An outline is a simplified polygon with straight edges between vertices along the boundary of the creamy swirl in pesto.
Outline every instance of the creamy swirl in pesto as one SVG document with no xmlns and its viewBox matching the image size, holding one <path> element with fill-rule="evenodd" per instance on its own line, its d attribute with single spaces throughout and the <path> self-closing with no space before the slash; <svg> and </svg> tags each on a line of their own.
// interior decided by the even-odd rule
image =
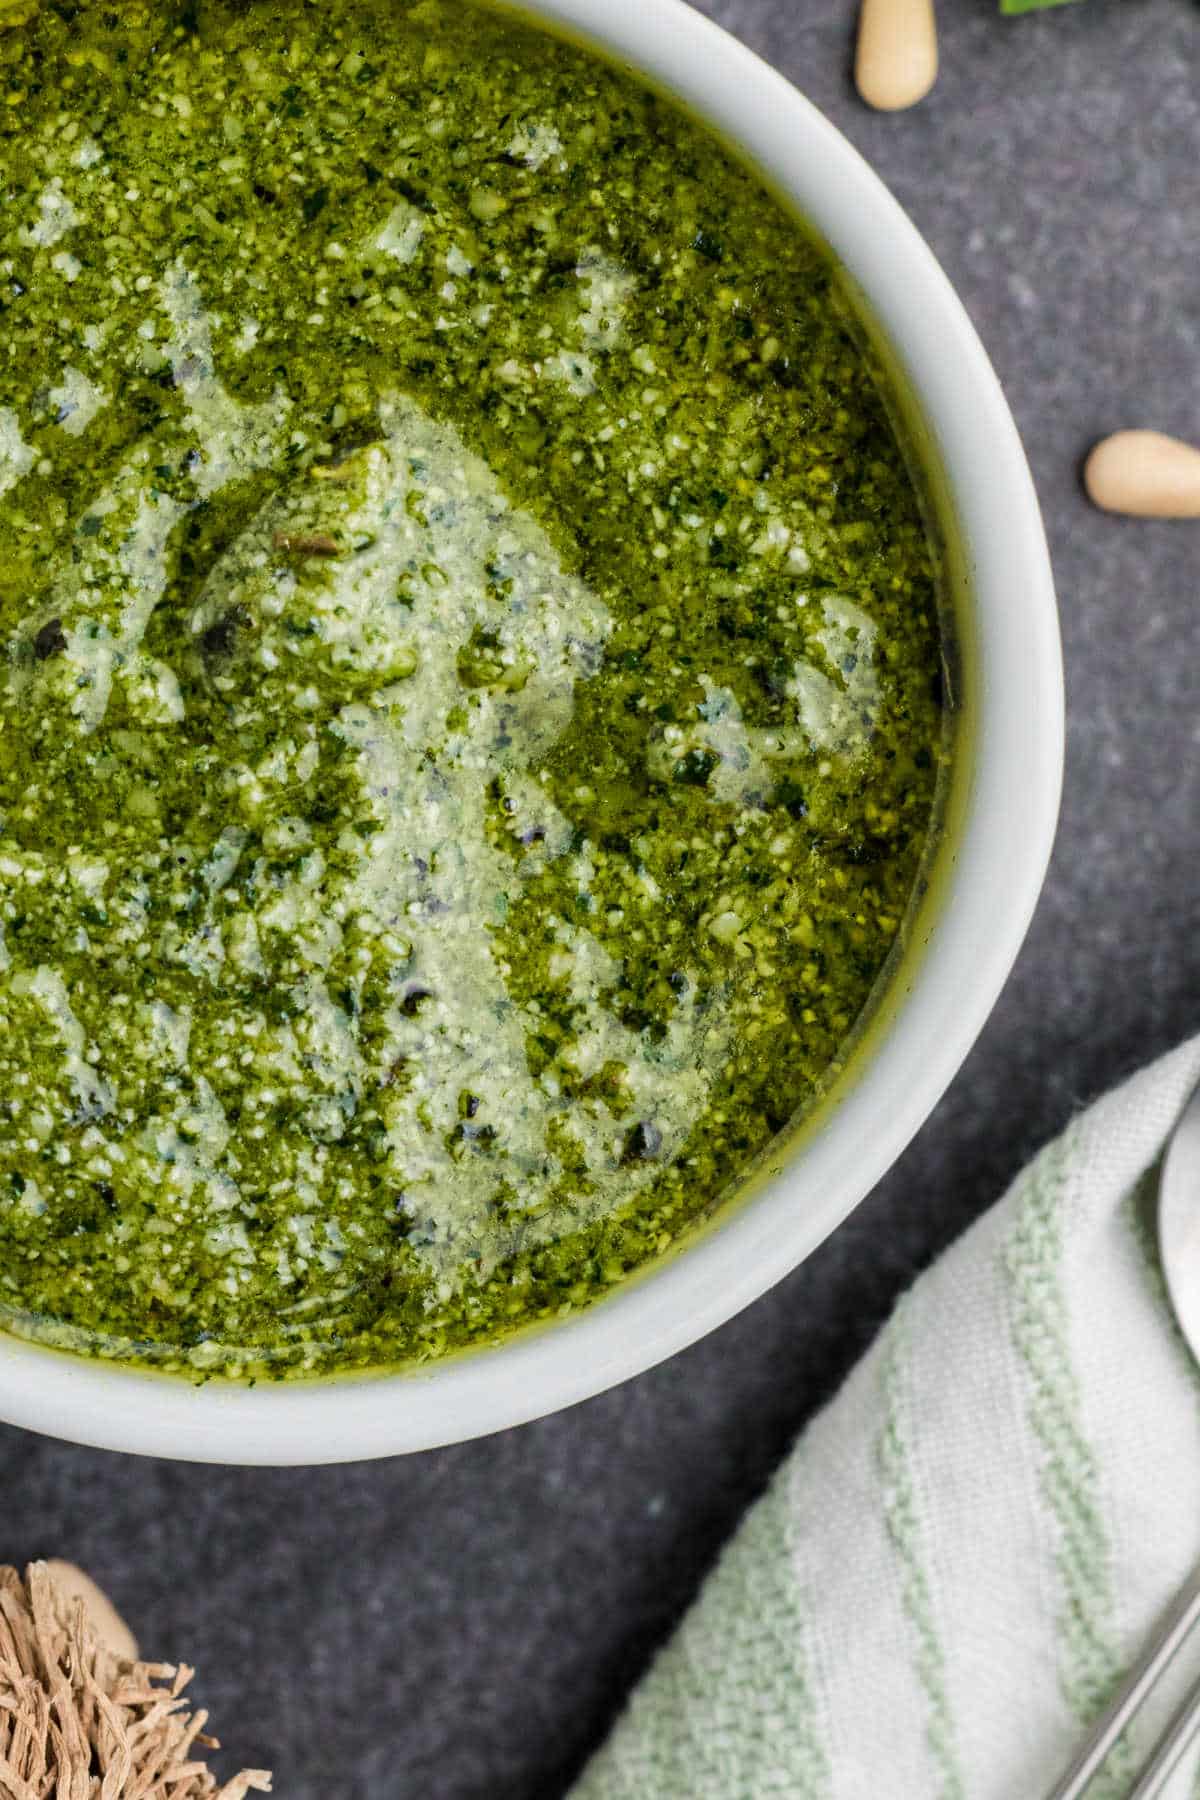
<svg viewBox="0 0 1200 1800">
<path fill-rule="evenodd" d="M 210 1373 L 298 1373 L 420 1359 L 581 1305 L 657 1254 L 717 1204 L 775 1132 L 825 1090 L 898 937 L 928 831 L 944 736 L 933 562 L 903 460 L 824 257 L 698 126 L 585 54 L 495 14 L 458 5 L 199 4 L 174 11 L 25 5 L 19 31 L 0 12 L 0 73 L 21 102 L 1 124 L 0 326 L 0 1321 L 76 1348 Z"/>
</svg>

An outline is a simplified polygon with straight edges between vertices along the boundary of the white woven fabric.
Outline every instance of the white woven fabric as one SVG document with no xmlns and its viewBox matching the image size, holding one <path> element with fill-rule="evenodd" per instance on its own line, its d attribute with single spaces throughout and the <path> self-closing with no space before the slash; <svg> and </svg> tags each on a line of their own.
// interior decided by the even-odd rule
<svg viewBox="0 0 1200 1800">
<path fill-rule="evenodd" d="M 1153 1065 L 1079 1117 L 1016 1181 L 1006 1196 L 919 1280 L 831 1406 L 809 1427 L 764 1498 L 751 1512 L 572 1797 L 576 1800 L 1037 1800 L 1051 1785 L 1174 1592 L 1200 1557 L 1200 1379 L 1170 1314 L 1155 1253 L 1157 1161 L 1200 1071 L 1200 1038 Z M 1095 1800 L 1120 1800 L 1185 1684 L 1200 1670 L 1200 1640 L 1171 1685 L 1152 1704 L 1092 1787 Z M 1193 1754 L 1168 1791 L 1200 1800 L 1200 1770 Z"/>
</svg>

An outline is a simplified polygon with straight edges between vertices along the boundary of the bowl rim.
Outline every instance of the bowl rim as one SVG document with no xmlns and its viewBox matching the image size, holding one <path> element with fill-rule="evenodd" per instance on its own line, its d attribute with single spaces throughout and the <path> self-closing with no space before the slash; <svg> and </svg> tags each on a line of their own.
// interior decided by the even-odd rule
<svg viewBox="0 0 1200 1800">
<path fill-rule="evenodd" d="M 857 1073 L 778 1172 L 671 1258 L 582 1313 L 501 1344 L 414 1370 L 245 1387 L 216 1381 L 201 1385 L 0 1336 L 0 1417 L 11 1424 L 93 1446 L 192 1461 L 276 1465 L 334 1462 L 422 1450 L 511 1427 L 580 1401 L 649 1368 L 721 1325 L 798 1265 L 856 1206 L 901 1153 L 951 1081 L 988 1016 L 1020 948 L 1042 884 L 1056 827 L 1063 763 L 1064 707 L 1060 640 L 1050 563 L 1033 483 L 1013 420 L 987 356 L 952 286 L 907 215 L 847 139 L 775 69 L 682 0 L 525 0 L 514 10 L 592 47 L 681 101 L 751 162 L 821 233 L 863 295 L 937 446 L 969 566 L 977 668 L 972 773 L 925 949 L 894 977 L 887 1027 Z"/>
</svg>

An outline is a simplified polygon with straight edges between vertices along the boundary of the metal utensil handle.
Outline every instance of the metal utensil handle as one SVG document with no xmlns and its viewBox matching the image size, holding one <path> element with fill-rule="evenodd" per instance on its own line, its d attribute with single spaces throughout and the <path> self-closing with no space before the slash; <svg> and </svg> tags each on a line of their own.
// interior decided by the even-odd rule
<svg viewBox="0 0 1200 1800">
<path fill-rule="evenodd" d="M 1059 1783 L 1051 1791 L 1046 1800 L 1080 1800 L 1088 1785 L 1107 1758 L 1135 1712 L 1171 1662 L 1200 1618 L 1200 1569 L 1196 1570 L 1177 1596 L 1158 1631 L 1108 1708 L 1097 1722 Z M 1200 1708 L 1200 1691 L 1196 1692 L 1196 1704 Z"/>
<path fill-rule="evenodd" d="M 1169 1724 L 1136 1786 L 1128 1795 L 1127 1800 L 1154 1800 L 1161 1792 L 1200 1728 L 1200 1680 L 1196 1681 Z"/>
</svg>

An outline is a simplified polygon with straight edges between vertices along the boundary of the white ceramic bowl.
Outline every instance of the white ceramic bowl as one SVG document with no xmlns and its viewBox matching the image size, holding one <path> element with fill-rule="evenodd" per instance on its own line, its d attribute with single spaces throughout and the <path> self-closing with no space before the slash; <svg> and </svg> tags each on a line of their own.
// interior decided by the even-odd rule
<svg viewBox="0 0 1200 1800">
<path fill-rule="evenodd" d="M 562 1408 L 644 1370 L 718 1326 L 791 1270 L 848 1214 L 901 1152 L 949 1083 L 984 1022 L 1015 959 L 1039 892 L 1054 833 L 1061 777 L 1063 722 L 1061 659 L 1051 573 L 1036 498 L 1016 430 L 988 359 L 946 277 L 901 209 L 842 135 L 779 75 L 680 0 L 524 0 L 523 10 L 596 45 L 684 101 L 732 142 L 824 235 L 861 293 L 914 405 L 911 424 L 940 474 L 964 559 L 963 675 L 966 733 L 942 869 L 878 1031 L 868 1036 L 856 1068 L 812 1127 L 780 1152 L 754 1192 L 668 1260 L 587 1312 L 508 1343 L 409 1374 L 242 1388 L 215 1383 L 198 1387 L 0 1338 L 0 1417 L 40 1432 L 125 1451 L 218 1462 L 297 1464 L 380 1456 L 470 1438 Z"/>
</svg>

